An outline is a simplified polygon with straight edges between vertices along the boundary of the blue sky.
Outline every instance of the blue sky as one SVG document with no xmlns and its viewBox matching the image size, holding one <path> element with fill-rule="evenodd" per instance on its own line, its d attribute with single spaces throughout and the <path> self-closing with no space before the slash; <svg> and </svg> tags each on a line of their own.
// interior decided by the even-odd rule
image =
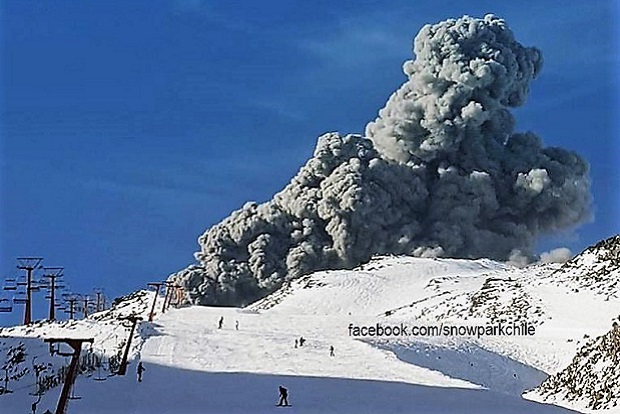
<svg viewBox="0 0 620 414">
<path fill-rule="evenodd" d="M 467 14 L 478 17 L 491 12 L 506 19 L 520 43 L 541 48 L 546 62 L 541 76 L 533 82 L 529 101 L 515 112 L 518 130 L 532 130 L 547 144 L 577 150 L 590 163 L 594 198 L 594 219 L 577 230 L 541 240 L 541 251 L 565 245 L 575 252 L 598 240 L 620 232 L 618 155 L 619 11 L 612 1 L 536 1 L 514 2 L 478 1 L 375 1 L 335 2 L 160 0 L 136 1 L 1 1 L 0 6 L 1 47 L 0 64 L 0 277 L 14 274 L 16 256 L 41 255 L 48 266 L 64 266 L 67 281 L 75 291 L 88 292 L 102 286 L 112 297 L 138 289 L 192 263 L 198 235 L 248 200 L 265 201 L 283 187 L 312 153 L 317 137 L 324 132 L 360 133 L 403 80 L 402 63 L 411 57 L 411 41 L 422 25 Z"/>
</svg>

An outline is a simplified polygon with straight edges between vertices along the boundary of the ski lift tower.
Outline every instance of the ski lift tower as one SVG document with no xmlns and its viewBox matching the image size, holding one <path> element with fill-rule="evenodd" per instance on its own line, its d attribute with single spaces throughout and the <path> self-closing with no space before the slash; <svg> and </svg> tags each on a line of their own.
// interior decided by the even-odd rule
<svg viewBox="0 0 620 414">
<path fill-rule="evenodd" d="M 80 296 L 76 294 L 70 293 L 68 294 L 63 294 L 63 298 L 66 304 L 67 309 L 66 311 L 69 315 L 69 320 L 74 320 L 75 318 L 76 311 L 77 305 L 80 300 Z"/>
<path fill-rule="evenodd" d="M 43 277 L 49 279 L 48 289 L 49 295 L 45 297 L 50 300 L 49 311 L 49 315 L 48 317 L 49 321 L 55 321 L 55 307 L 56 309 L 55 300 L 55 293 L 56 289 L 63 287 L 57 284 L 57 280 L 63 276 L 63 267 L 43 267 L 44 274 Z"/>
<path fill-rule="evenodd" d="M 164 282 L 165 290 L 165 294 L 163 303 L 162 308 L 162 314 L 165 313 L 165 312 L 170 305 L 170 302 L 172 298 L 172 294 L 176 286 L 174 282 L 168 280 Z"/>
<path fill-rule="evenodd" d="M 123 318 L 118 318 L 121 320 L 127 320 L 132 324 L 123 355 L 117 374 L 118 375 L 125 375 L 127 370 L 129 352 L 131 345 L 132 340 L 135 330 L 137 324 L 142 318 L 135 315 L 133 315 Z"/>
<path fill-rule="evenodd" d="M 88 318 L 91 307 L 92 304 L 93 306 L 93 302 L 90 296 L 86 295 L 80 295 L 80 299 L 78 308 L 82 311 L 84 319 Z"/>
<path fill-rule="evenodd" d="M 96 312 L 98 312 L 102 311 L 106 309 L 106 300 L 104 294 L 103 289 L 99 288 L 94 288 L 94 292 L 96 295 Z"/>
<path fill-rule="evenodd" d="M 24 315 L 24 325 L 29 325 L 32 321 L 32 292 L 40 289 L 36 286 L 33 286 L 32 281 L 32 274 L 33 270 L 42 268 L 40 264 L 43 258 L 37 257 L 22 257 L 17 259 L 19 263 L 17 267 L 18 269 L 27 271 L 26 292 L 25 308 Z"/>
<path fill-rule="evenodd" d="M 65 343 L 73 349 L 73 352 L 67 353 L 57 351 L 56 354 L 62 356 L 71 356 L 71 361 L 69 367 L 55 413 L 56 414 L 66 414 L 68 400 L 70 399 L 71 391 L 77 376 L 78 364 L 83 343 L 88 343 L 92 344 L 95 340 L 92 338 L 79 339 L 75 338 L 48 338 L 43 341 L 50 344 L 50 347 L 57 343 Z"/>
<path fill-rule="evenodd" d="M 151 283 L 147 283 L 147 286 L 155 289 L 155 295 L 154 295 L 152 307 L 150 312 L 149 315 L 148 322 L 152 322 L 154 317 L 155 311 L 156 302 L 161 288 L 164 284 L 164 282 L 153 282 Z"/>
</svg>

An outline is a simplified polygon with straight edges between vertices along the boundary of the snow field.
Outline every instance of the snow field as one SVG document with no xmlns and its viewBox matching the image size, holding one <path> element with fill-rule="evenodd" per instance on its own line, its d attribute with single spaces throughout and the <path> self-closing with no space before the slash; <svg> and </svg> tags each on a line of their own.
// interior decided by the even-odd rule
<svg viewBox="0 0 620 414">
<path fill-rule="evenodd" d="M 75 391 L 84 399 L 71 401 L 68 412 L 149 414 L 154 413 L 263 413 L 287 411 L 293 413 L 561 413 L 569 410 L 524 399 L 520 394 L 538 385 L 548 374 L 559 371 L 571 360 L 584 335 L 598 335 L 606 330 L 619 302 L 601 301 L 599 296 L 586 291 L 576 293 L 543 277 L 554 268 L 519 269 L 485 260 L 445 260 L 386 257 L 374 260 L 358 269 L 320 272 L 295 280 L 272 295 L 244 309 L 234 308 L 185 307 L 158 314 L 153 323 L 142 322 L 134 339 L 128 376 L 113 376 L 102 382 L 94 381 L 99 372 L 78 378 Z M 365 338 L 349 336 L 349 325 L 364 326 L 410 324 L 486 324 L 512 311 L 511 298 L 518 296 L 541 306 L 535 337 L 423 337 Z M 29 336 L 29 347 L 44 352 L 35 342 L 46 335 L 95 336 L 95 348 L 108 355 L 128 333 L 128 328 L 118 322 L 117 317 L 136 313 L 146 318 L 153 294 L 142 294 L 103 316 L 62 327 L 44 324 L 35 328 L 16 328 L 0 332 L 8 340 L 18 341 Z M 0 398 L 0 413 L 26 413 L 33 399 L 25 387 Z M 472 296 L 490 279 L 499 281 L 489 300 L 479 303 L 475 316 L 470 316 Z M 288 387 L 293 408 L 276 408 L 278 385 Z M 47 392 L 38 406 L 53 409 L 60 391 L 58 387 Z M 142 383 L 136 383 L 135 367 L 140 359 L 147 369 Z M 306 338 L 304 346 L 295 348 L 295 339 Z M 218 319 L 224 318 L 223 328 L 218 330 Z M 329 355 L 330 346 L 335 348 L 335 357 Z"/>
</svg>

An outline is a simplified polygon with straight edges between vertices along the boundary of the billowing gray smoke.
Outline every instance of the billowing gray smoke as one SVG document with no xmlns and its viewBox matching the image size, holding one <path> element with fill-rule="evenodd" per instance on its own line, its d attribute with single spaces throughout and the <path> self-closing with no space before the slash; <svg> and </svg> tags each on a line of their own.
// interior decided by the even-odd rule
<svg viewBox="0 0 620 414">
<path fill-rule="evenodd" d="M 588 217 L 590 200 L 587 164 L 575 153 L 558 148 L 545 148 L 534 133 L 513 133 L 514 119 L 507 109 L 524 103 L 530 83 L 542 69 L 541 51 L 518 44 L 504 21 L 490 14 L 483 19 L 466 17 L 423 27 L 414 43 L 415 60 L 406 62 L 403 69 L 408 79 L 390 98 L 377 119 L 366 126 L 366 137 L 331 133 L 320 137 L 314 155 L 284 189 L 265 204 L 249 203 L 199 237 L 201 251 L 195 255 L 199 263 L 171 276 L 185 288 L 187 300 L 195 304 L 246 304 L 280 287 L 284 281 L 320 269 L 353 267 L 378 254 L 402 254 L 472 258 L 486 257 L 500 260 L 531 256 L 536 236 L 576 225 Z"/>
</svg>

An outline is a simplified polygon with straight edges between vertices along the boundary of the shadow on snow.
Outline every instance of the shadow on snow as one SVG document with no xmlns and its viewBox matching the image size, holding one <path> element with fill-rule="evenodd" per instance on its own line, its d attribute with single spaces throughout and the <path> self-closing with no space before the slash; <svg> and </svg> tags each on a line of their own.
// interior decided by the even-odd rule
<svg viewBox="0 0 620 414">
<path fill-rule="evenodd" d="M 70 402 L 69 412 L 87 412 L 91 414 L 161 414 L 278 413 L 285 409 L 289 413 L 303 414 L 316 413 L 366 413 L 370 414 L 413 413 L 430 414 L 437 413 L 541 413 L 548 414 L 573 412 L 556 406 L 540 404 L 517 397 L 482 389 L 445 388 L 394 382 L 317 377 L 292 376 L 248 373 L 214 373 L 181 369 L 146 363 L 143 383 L 136 383 L 135 362 L 131 366 L 126 377 L 115 377 L 105 382 L 95 382 L 81 376 L 76 385 L 76 393 L 84 398 Z M 6 407 L 8 413 L 29 412 L 29 399 L 14 395 L 6 399 L 0 396 L 0 407 Z M 288 388 L 291 408 L 276 408 L 279 384 Z M 59 392 L 59 388 L 49 391 L 40 407 L 53 409 Z"/>
</svg>

